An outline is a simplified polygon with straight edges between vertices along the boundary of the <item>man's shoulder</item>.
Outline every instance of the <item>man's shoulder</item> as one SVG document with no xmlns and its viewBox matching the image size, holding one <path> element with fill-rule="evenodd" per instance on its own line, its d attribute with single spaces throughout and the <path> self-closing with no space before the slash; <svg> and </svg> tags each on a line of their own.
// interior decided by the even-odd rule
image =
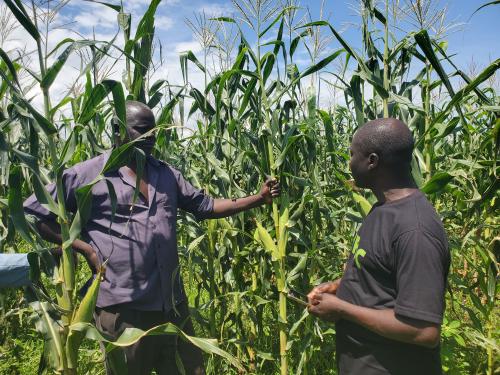
<svg viewBox="0 0 500 375">
<path fill-rule="evenodd" d="M 443 246 L 447 247 L 447 238 L 442 221 L 435 208 L 423 193 L 419 192 L 419 196 L 415 199 L 414 204 L 411 209 L 406 212 L 402 212 L 401 217 L 401 223 L 408 223 L 410 228 L 401 228 L 401 233 L 412 230 L 415 230 L 433 237 L 442 243 Z"/>
<path fill-rule="evenodd" d="M 81 181 L 90 180 L 94 179 L 101 171 L 108 159 L 111 152 L 105 152 L 88 160 L 86 160 L 78 163 L 66 169 L 65 174 L 76 178 Z"/>
<path fill-rule="evenodd" d="M 446 238 L 442 222 L 433 206 L 422 192 L 417 191 L 399 203 L 380 207 L 379 213 L 392 229 L 394 239 L 405 233 L 417 230 L 426 232 L 440 239 L 444 240 Z"/>
<path fill-rule="evenodd" d="M 163 160 L 153 158 L 154 165 L 162 172 L 166 173 L 171 176 L 177 178 L 178 176 L 182 176 L 182 173 L 175 167 Z"/>
<path fill-rule="evenodd" d="M 98 173 L 102 168 L 106 162 L 109 157 L 110 152 L 104 152 L 104 153 L 89 159 L 83 161 L 73 165 L 72 167 L 68 168 L 68 171 L 83 172 L 85 172 L 89 170 L 94 170 L 95 168 L 99 168 L 99 169 Z"/>
</svg>

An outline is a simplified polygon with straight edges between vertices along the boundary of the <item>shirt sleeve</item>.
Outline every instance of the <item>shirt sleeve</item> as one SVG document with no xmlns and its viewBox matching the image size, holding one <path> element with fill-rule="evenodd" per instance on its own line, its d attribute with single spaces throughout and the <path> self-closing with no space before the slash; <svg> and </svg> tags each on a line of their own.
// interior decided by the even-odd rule
<svg viewBox="0 0 500 375">
<path fill-rule="evenodd" d="M 209 214 L 213 212 L 213 208 L 214 202 L 213 198 L 205 194 L 204 190 L 195 188 L 187 181 L 184 178 L 180 172 L 176 171 L 175 175 L 177 183 L 177 187 L 178 205 L 181 209 L 191 213 L 195 216 L 197 220 L 202 220 L 208 218 Z"/>
<path fill-rule="evenodd" d="M 31 282 L 29 275 L 30 269 L 30 265 L 28 259 L 28 254 L 14 253 L 12 254 L 0 254 L 0 289 L 9 287 L 12 288 L 29 285 Z"/>
<path fill-rule="evenodd" d="M 442 242 L 432 235 L 422 230 L 414 230 L 401 235 L 395 242 L 395 260 L 397 292 L 396 302 L 394 310 L 397 315 L 433 323 L 441 324 L 444 310 L 444 297 L 446 285 L 446 281 L 449 265 L 449 256 L 447 248 Z"/>
<path fill-rule="evenodd" d="M 75 191 L 78 187 L 78 180 L 76 171 L 72 168 L 70 168 L 63 173 L 62 182 L 63 182 L 64 194 L 66 209 L 70 212 L 75 213 L 77 209 Z M 52 221 L 56 219 L 56 215 L 43 206 L 36 198 L 35 194 L 33 194 L 25 200 L 23 204 L 25 213 L 33 215 L 38 219 L 44 221 Z M 57 190 L 54 182 L 44 187 L 57 203 Z"/>
</svg>

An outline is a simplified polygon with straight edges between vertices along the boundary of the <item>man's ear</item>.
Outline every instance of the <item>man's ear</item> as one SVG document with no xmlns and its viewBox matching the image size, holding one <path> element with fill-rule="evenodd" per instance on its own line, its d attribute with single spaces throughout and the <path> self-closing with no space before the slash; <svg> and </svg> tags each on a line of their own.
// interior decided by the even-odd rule
<svg viewBox="0 0 500 375">
<path fill-rule="evenodd" d="M 111 120 L 112 128 L 113 128 L 113 132 L 116 136 L 117 133 L 119 137 L 120 131 L 119 120 L 117 116 L 114 115 Z"/>
<path fill-rule="evenodd" d="M 113 132 L 113 139 L 115 146 L 119 146 L 123 143 L 121 138 L 119 121 L 118 117 L 114 116 L 113 117 L 111 121 Z"/>
<path fill-rule="evenodd" d="M 113 132 L 113 144 L 115 147 L 119 147 L 121 145 L 121 141 L 119 133 L 117 133 Z"/>
<path fill-rule="evenodd" d="M 378 154 L 374 153 L 370 153 L 372 154 L 369 154 L 368 159 L 369 164 L 368 165 L 368 170 L 372 170 L 376 168 L 378 165 L 380 160 Z"/>
</svg>

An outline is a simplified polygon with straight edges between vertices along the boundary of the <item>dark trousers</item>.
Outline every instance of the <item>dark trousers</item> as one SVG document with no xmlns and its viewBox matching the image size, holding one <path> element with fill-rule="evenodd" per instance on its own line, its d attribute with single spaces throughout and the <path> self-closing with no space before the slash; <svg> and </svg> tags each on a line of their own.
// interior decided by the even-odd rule
<svg viewBox="0 0 500 375">
<path fill-rule="evenodd" d="M 199 375 L 204 374 L 203 361 L 201 350 L 174 335 L 146 336 L 133 345 L 121 349 L 117 348 L 107 355 L 106 367 L 108 375 L 122 375 L 114 373 L 109 361 L 110 355 L 123 355 L 119 353 L 112 354 L 116 350 L 123 350 L 126 360 L 129 375 L 149 375 L 153 369 L 160 375 L 172 375 L 181 374 L 176 363 L 176 358 L 182 362 L 186 375 Z M 118 305 L 101 308 L 96 308 L 95 313 L 96 326 L 103 334 L 113 340 L 117 339 L 126 328 L 134 327 L 145 331 L 155 326 L 169 322 L 173 323 L 188 335 L 194 335 L 194 329 L 189 315 L 188 304 L 184 302 L 175 307 L 179 315 L 173 309 L 169 312 L 157 311 L 142 311 L 130 309 L 122 305 Z"/>
</svg>

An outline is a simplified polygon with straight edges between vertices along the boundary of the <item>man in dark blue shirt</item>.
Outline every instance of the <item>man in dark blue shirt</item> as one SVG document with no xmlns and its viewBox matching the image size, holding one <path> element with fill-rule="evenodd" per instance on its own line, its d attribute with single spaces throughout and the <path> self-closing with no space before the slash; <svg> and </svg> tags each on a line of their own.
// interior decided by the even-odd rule
<svg viewBox="0 0 500 375">
<path fill-rule="evenodd" d="M 93 271 L 107 258 L 106 276 L 101 284 L 98 296 L 96 312 L 96 325 L 105 333 L 115 340 L 126 327 L 135 327 L 145 330 L 169 321 L 180 326 L 187 334 L 193 334 L 184 290 L 178 269 L 179 265 L 176 238 L 176 217 L 178 208 L 191 213 L 198 219 L 221 218 L 271 202 L 273 198 L 279 195 L 279 186 L 276 180 L 268 178 L 258 194 L 238 199 L 213 199 L 186 181 L 178 170 L 150 156 L 156 140 L 153 134 L 138 140 L 134 145 L 143 150 L 147 157 L 139 188 L 140 192 L 137 202 L 133 202 L 137 168 L 134 162 L 106 174 L 104 179 L 95 184 L 92 189 L 92 208 L 90 217 L 81 234 L 81 239 L 74 242 L 73 249 L 84 255 Z M 153 368 L 160 374 L 177 374 L 175 353 L 178 349 L 187 374 L 203 374 L 202 356 L 199 350 L 181 341 L 177 344 L 170 336 L 145 337 L 137 344 L 125 349 L 129 374 L 149 374 Z M 63 177 L 65 203 L 68 210 L 76 212 L 75 190 L 93 181 L 105 164 L 110 154 L 105 153 L 97 157 L 80 163 L 65 171 Z M 153 130 L 156 121 L 152 112 L 146 105 L 128 100 L 126 104 L 127 138 L 120 140 L 119 129 L 114 129 L 117 144 L 135 140 Z M 25 212 L 38 218 L 37 228 L 45 239 L 57 243 L 61 243 L 60 229 L 55 221 L 55 216 L 43 207 L 32 194 L 25 202 Z M 112 183 L 116 196 L 116 212 L 113 217 L 108 185 Z M 52 184 L 48 189 L 55 198 L 55 188 Z"/>
<path fill-rule="evenodd" d="M 308 296 L 310 313 L 324 320 L 336 322 L 337 362 L 339 374 L 360 375 L 436 375 L 441 374 L 440 349 L 440 329 L 445 305 L 444 296 L 450 258 L 447 239 L 442 224 L 433 207 L 416 186 L 411 175 L 411 161 L 414 142 L 410 131 L 404 123 L 395 119 L 378 119 L 367 123 L 356 132 L 352 140 L 350 167 L 357 186 L 371 189 L 378 200 L 364 220 L 358 232 L 341 280 L 322 284 L 312 290 Z"/>
</svg>

